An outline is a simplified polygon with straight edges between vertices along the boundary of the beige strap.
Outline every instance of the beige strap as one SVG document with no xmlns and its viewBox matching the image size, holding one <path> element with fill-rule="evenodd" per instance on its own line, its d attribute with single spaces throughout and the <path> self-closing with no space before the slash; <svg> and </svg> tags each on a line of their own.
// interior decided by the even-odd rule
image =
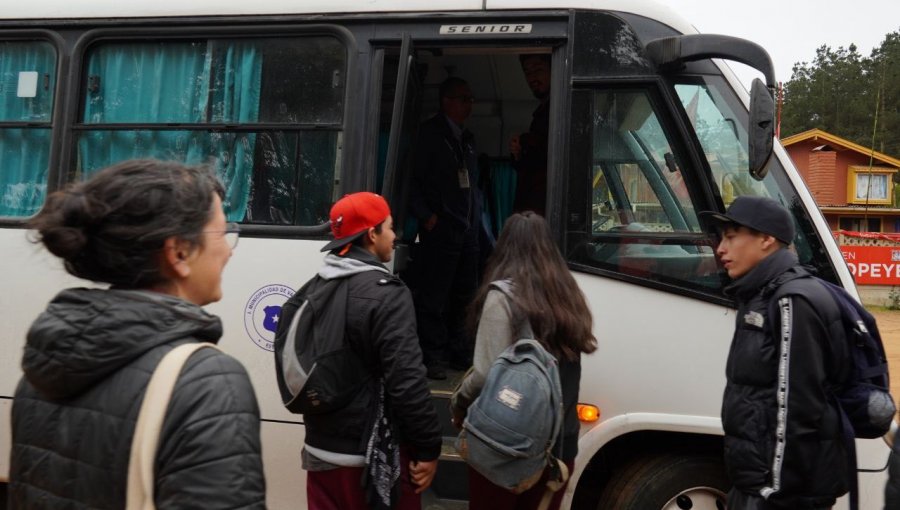
<svg viewBox="0 0 900 510">
<path fill-rule="evenodd" d="M 158 443 L 163 422 L 178 377 L 187 359 L 196 351 L 202 348 L 218 348 L 212 343 L 190 343 L 178 346 L 165 355 L 156 368 L 149 381 L 139 413 L 132 442 L 129 461 L 126 500 L 126 510 L 155 510 L 154 497 L 154 467 Z"/>
<path fill-rule="evenodd" d="M 548 480 L 546 484 L 546 489 L 540 502 L 537 510 L 547 510 L 554 495 L 558 491 L 564 486 L 570 475 L 568 467 L 565 463 L 558 459 L 553 458 L 553 461 L 557 463 L 560 475 L 559 480 Z"/>
</svg>

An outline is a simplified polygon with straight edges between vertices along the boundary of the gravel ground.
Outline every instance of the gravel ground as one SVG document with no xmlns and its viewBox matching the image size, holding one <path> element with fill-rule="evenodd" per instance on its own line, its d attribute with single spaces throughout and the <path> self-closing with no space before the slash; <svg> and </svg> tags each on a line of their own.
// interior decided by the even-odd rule
<svg viewBox="0 0 900 510">
<path fill-rule="evenodd" d="M 895 398 L 900 398 L 900 310 L 871 310 L 877 321 L 887 355 L 891 377 L 892 394 Z"/>
</svg>

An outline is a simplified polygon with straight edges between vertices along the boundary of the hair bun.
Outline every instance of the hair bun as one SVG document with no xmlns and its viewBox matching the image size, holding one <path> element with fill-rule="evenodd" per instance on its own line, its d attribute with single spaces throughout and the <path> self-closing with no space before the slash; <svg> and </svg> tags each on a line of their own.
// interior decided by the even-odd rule
<svg viewBox="0 0 900 510">
<path fill-rule="evenodd" d="M 88 199 L 84 194 L 78 191 L 59 191 L 50 196 L 38 221 L 34 222 L 34 226 L 38 232 L 40 240 L 50 252 L 59 257 L 69 261 L 81 255 L 88 242 L 88 237 L 85 232 L 85 228 L 92 222 L 91 209 Z"/>
<path fill-rule="evenodd" d="M 65 260 L 70 261 L 80 256 L 84 250 L 87 244 L 87 237 L 82 229 L 77 227 L 58 226 L 56 227 L 49 227 L 40 231 L 41 241 L 50 252 L 59 257 Z"/>
</svg>

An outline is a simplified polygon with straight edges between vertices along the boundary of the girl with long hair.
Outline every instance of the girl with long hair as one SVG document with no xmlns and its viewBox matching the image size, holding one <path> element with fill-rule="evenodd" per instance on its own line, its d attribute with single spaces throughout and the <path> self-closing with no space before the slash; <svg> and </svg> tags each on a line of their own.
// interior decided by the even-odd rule
<svg viewBox="0 0 900 510">
<path fill-rule="evenodd" d="M 529 211 L 511 215 L 505 223 L 493 253 L 488 262 L 485 276 L 470 310 L 470 320 L 477 330 L 473 367 L 463 380 L 451 401 L 454 425 L 461 427 L 467 408 L 478 397 L 492 363 L 508 347 L 524 336 L 533 337 L 558 359 L 563 398 L 564 427 L 553 449 L 571 470 L 577 451 L 578 424 L 576 406 L 578 399 L 581 369 L 580 360 L 582 354 L 596 351 L 596 340 L 592 332 L 592 317 L 583 294 L 579 289 L 553 239 L 547 222 L 538 214 Z M 495 485 L 469 467 L 470 510 L 537 509 L 546 485 L 540 482 L 527 491 L 517 495 Z M 554 494 L 549 509 L 558 509 L 565 488 Z M 507 294 L 496 287 L 500 281 L 512 290 Z M 562 452 L 558 447 L 561 440 Z"/>
</svg>

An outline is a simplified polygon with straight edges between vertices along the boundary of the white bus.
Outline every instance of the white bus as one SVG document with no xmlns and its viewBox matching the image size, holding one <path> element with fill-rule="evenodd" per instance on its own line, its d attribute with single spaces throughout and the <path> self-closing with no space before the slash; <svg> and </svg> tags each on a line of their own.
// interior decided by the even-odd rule
<svg viewBox="0 0 900 510">
<path fill-rule="evenodd" d="M 726 355 L 735 320 L 734 303 L 722 293 L 727 280 L 714 259 L 715 235 L 697 216 L 698 210 L 722 210 L 739 194 L 771 196 L 790 208 L 797 226 L 796 252 L 825 278 L 856 290 L 826 223 L 780 144 L 772 146 L 772 65 L 764 49 L 741 39 L 701 35 L 669 9 L 634 0 L 327 0 L 191 1 L 32 0 L 5 4 L 0 15 L 0 480 L 7 482 L 10 444 L 9 417 L 27 327 L 52 296 L 63 287 L 88 284 L 67 276 L 60 263 L 28 241 L 24 221 L 38 211 L 48 193 L 123 158 L 148 157 L 213 163 L 227 188 L 227 218 L 241 223 L 243 239 L 225 272 L 224 299 L 208 308 L 224 320 L 225 334 L 220 345 L 248 368 L 260 402 L 269 506 L 274 509 L 305 508 L 305 485 L 298 454 L 304 437 L 302 418 L 282 408 L 274 378 L 270 316 L 320 265 L 330 204 L 347 191 L 372 190 L 388 196 L 398 225 L 409 227 L 406 207 L 412 150 L 419 122 L 437 110 L 437 85 L 449 75 L 467 79 L 476 97 L 468 123 L 482 158 L 483 188 L 495 231 L 509 212 L 515 178 L 506 144 L 512 135 L 526 130 L 537 104 L 522 76 L 518 56 L 529 52 L 550 55 L 552 65 L 546 193 L 548 218 L 562 251 L 590 303 L 600 349 L 584 359 L 580 401 L 599 407 L 600 419 L 582 424 L 576 467 L 563 503 L 567 509 L 722 509 L 729 482 L 723 472 L 720 409 Z M 881 439 L 858 442 L 862 509 L 881 508 L 888 448 Z M 435 508 L 462 507 L 466 492 L 463 466 L 448 448 L 427 503 Z M 737 60 L 760 70 L 764 79 L 749 95 L 723 60 Z M 404 268 L 414 236 L 405 228 L 397 249 L 395 269 Z"/>
</svg>

